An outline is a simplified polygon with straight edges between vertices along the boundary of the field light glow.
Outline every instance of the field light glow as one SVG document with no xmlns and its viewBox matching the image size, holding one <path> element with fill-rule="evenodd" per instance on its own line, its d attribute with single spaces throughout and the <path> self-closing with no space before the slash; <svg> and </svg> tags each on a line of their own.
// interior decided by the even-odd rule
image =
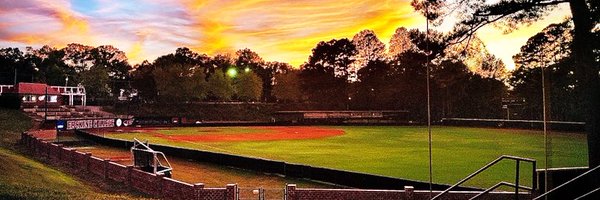
<svg viewBox="0 0 600 200">
<path fill-rule="evenodd" d="M 227 71 L 227 75 L 232 78 L 235 78 L 236 77 L 238 72 L 237 73 L 237 69 L 233 68 L 229 68 Z"/>
</svg>

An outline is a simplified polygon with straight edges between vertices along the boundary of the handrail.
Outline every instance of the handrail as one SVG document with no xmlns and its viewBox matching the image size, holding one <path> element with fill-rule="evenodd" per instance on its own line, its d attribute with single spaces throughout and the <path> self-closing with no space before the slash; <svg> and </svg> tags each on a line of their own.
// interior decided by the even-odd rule
<svg viewBox="0 0 600 200">
<path fill-rule="evenodd" d="M 502 181 L 491 187 L 471 198 L 468 200 L 473 200 L 478 198 L 483 195 L 488 193 L 501 186 L 509 186 L 514 188 L 525 189 L 523 190 L 533 191 L 533 188 L 528 187 L 524 186 L 518 186 L 512 183 L 507 182 L 503 181 Z"/>
<path fill-rule="evenodd" d="M 480 173 L 504 159 L 508 159 L 515 160 L 516 162 L 515 185 L 518 187 L 515 187 L 515 194 L 518 195 L 519 186 L 519 162 L 521 161 L 528 162 L 532 163 L 533 167 L 532 168 L 532 185 L 533 189 L 531 190 L 535 190 L 537 178 L 536 177 L 537 175 L 535 171 L 536 169 L 536 160 L 533 159 L 514 156 L 508 155 L 502 155 L 493 161 L 487 164 L 483 167 L 466 177 L 452 186 L 448 188 L 431 199 L 433 200 L 439 198 L 461 184 L 469 180 Z"/>
<path fill-rule="evenodd" d="M 551 193 L 567 185 L 584 176 L 600 168 L 600 165 L 599 165 L 595 167 L 594 168 L 589 170 L 574 178 L 558 186 L 535 198 L 533 200 L 541 199 L 542 197 L 546 196 Z"/>
<path fill-rule="evenodd" d="M 583 194 L 583 195 L 576 198 L 573 200 L 578 200 L 587 198 L 588 196 L 589 195 L 594 194 L 592 193 L 600 191 L 600 187 L 598 188 L 597 188 L 585 194 Z"/>
</svg>

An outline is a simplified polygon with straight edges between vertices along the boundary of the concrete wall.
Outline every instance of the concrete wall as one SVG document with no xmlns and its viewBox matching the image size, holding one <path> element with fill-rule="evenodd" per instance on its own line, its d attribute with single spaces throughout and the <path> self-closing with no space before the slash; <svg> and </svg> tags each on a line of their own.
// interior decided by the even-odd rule
<svg viewBox="0 0 600 200">
<path fill-rule="evenodd" d="M 165 199 L 185 199 L 194 200 L 198 199 L 207 200 L 234 200 L 238 199 L 236 193 L 238 185 L 230 184 L 223 188 L 204 188 L 204 184 L 191 184 L 138 170 L 130 166 L 126 166 L 113 162 L 95 157 L 88 153 L 79 152 L 74 149 L 65 148 L 59 145 L 44 141 L 26 133 L 22 133 L 20 143 L 27 147 L 32 155 L 38 157 L 52 165 L 59 165 L 68 167 L 72 169 L 86 172 L 93 176 L 122 183 L 131 188 L 141 192 Z"/>
</svg>

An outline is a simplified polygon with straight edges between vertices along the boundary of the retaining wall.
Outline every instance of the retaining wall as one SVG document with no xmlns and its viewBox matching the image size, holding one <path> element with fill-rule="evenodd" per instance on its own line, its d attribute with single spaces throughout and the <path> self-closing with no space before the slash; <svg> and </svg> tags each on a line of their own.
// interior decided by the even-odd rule
<svg viewBox="0 0 600 200">
<path fill-rule="evenodd" d="M 230 184 L 223 188 L 204 188 L 203 184 L 191 184 L 138 170 L 130 166 L 126 166 L 106 160 L 95 157 L 88 153 L 79 152 L 74 149 L 70 149 L 36 138 L 31 135 L 26 133 L 22 133 L 20 143 L 27 147 L 30 153 L 37 157 L 46 158 L 45 161 L 53 165 L 59 165 L 66 166 L 75 170 L 82 170 L 99 177 L 110 180 L 122 183 L 138 191 L 158 197 L 166 199 L 179 199 L 194 200 L 198 199 L 207 200 L 234 200 L 238 199 L 236 193 L 238 185 Z"/>
</svg>

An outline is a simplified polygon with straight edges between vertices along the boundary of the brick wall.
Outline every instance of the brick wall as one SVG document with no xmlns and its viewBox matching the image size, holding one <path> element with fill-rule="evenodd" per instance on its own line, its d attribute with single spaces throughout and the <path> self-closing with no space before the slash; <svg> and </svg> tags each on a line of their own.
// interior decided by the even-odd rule
<svg viewBox="0 0 600 200">
<path fill-rule="evenodd" d="M 159 184 L 162 178 L 162 176 L 157 176 L 157 175 L 144 172 L 137 169 L 133 169 L 130 173 L 130 178 L 129 180 L 130 186 L 136 189 L 145 193 L 150 194 L 157 196 L 160 195 L 161 189 L 160 184 Z"/>
<path fill-rule="evenodd" d="M 92 156 L 91 156 L 89 160 L 88 167 L 89 172 L 90 172 L 96 175 L 103 177 L 105 176 L 105 169 L 106 171 L 105 165 L 105 161 L 102 159 Z"/>
<path fill-rule="evenodd" d="M 59 145 L 55 144 L 51 144 L 49 151 L 50 155 L 49 157 L 50 157 L 51 162 L 57 163 L 60 162 L 59 152 L 61 148 Z"/>
<path fill-rule="evenodd" d="M 86 153 L 78 152 L 76 150 L 75 159 L 75 163 L 74 167 L 78 169 L 78 170 L 82 170 L 86 171 L 88 170 L 88 166 L 89 158 L 91 155 L 90 153 Z"/>
<path fill-rule="evenodd" d="M 88 153 L 79 152 L 74 149 L 63 148 L 63 146 L 44 141 L 26 133 L 22 133 L 19 143 L 26 147 L 33 156 L 47 158 L 43 160 L 53 165 L 62 165 L 77 170 L 86 171 L 91 175 L 110 180 L 122 183 L 138 191 L 158 197 L 166 199 L 199 200 L 233 200 L 237 199 L 236 192 L 238 186 L 234 184 L 230 184 L 223 188 L 204 188 L 204 184 L 191 184 L 138 170 L 130 166 L 126 166 L 113 162 L 95 157 Z"/>
<path fill-rule="evenodd" d="M 129 171 L 128 167 L 117 163 L 109 162 L 107 166 L 107 172 L 106 170 L 107 178 L 117 182 L 125 183 L 128 181 L 129 177 Z"/>
<path fill-rule="evenodd" d="M 376 190 L 354 189 L 326 189 L 304 188 L 298 188 L 293 184 L 288 184 L 286 187 L 286 200 L 314 200 L 318 199 L 339 200 L 386 200 L 390 199 L 401 200 L 427 200 L 431 198 L 429 192 L 430 191 L 418 190 L 414 190 L 411 186 L 405 187 L 405 190 Z M 460 191 L 456 192 L 451 192 L 443 196 L 441 199 L 450 200 L 469 199 L 480 192 L 475 191 Z M 514 199 L 514 193 L 508 192 L 493 192 L 478 198 L 485 200 L 495 200 Z M 532 199 L 534 196 L 530 194 L 520 194 L 518 199 Z M 433 191 L 431 195 L 434 196 L 440 193 L 440 191 Z"/>
<path fill-rule="evenodd" d="M 196 190 L 203 189 L 205 185 L 201 184 L 198 184 L 194 185 L 183 182 L 168 178 L 169 177 L 163 177 L 161 184 L 162 186 L 162 192 L 163 198 L 169 197 L 173 199 L 189 200 L 196 199 L 197 197 Z"/>
<path fill-rule="evenodd" d="M 215 199 L 237 199 L 235 192 L 237 186 L 234 184 L 229 185 L 225 188 L 204 188 L 204 184 L 194 184 L 194 185 L 165 177 L 162 177 L 162 192 L 163 198 L 174 199 L 189 200 L 196 199 L 210 200 Z"/>
</svg>

